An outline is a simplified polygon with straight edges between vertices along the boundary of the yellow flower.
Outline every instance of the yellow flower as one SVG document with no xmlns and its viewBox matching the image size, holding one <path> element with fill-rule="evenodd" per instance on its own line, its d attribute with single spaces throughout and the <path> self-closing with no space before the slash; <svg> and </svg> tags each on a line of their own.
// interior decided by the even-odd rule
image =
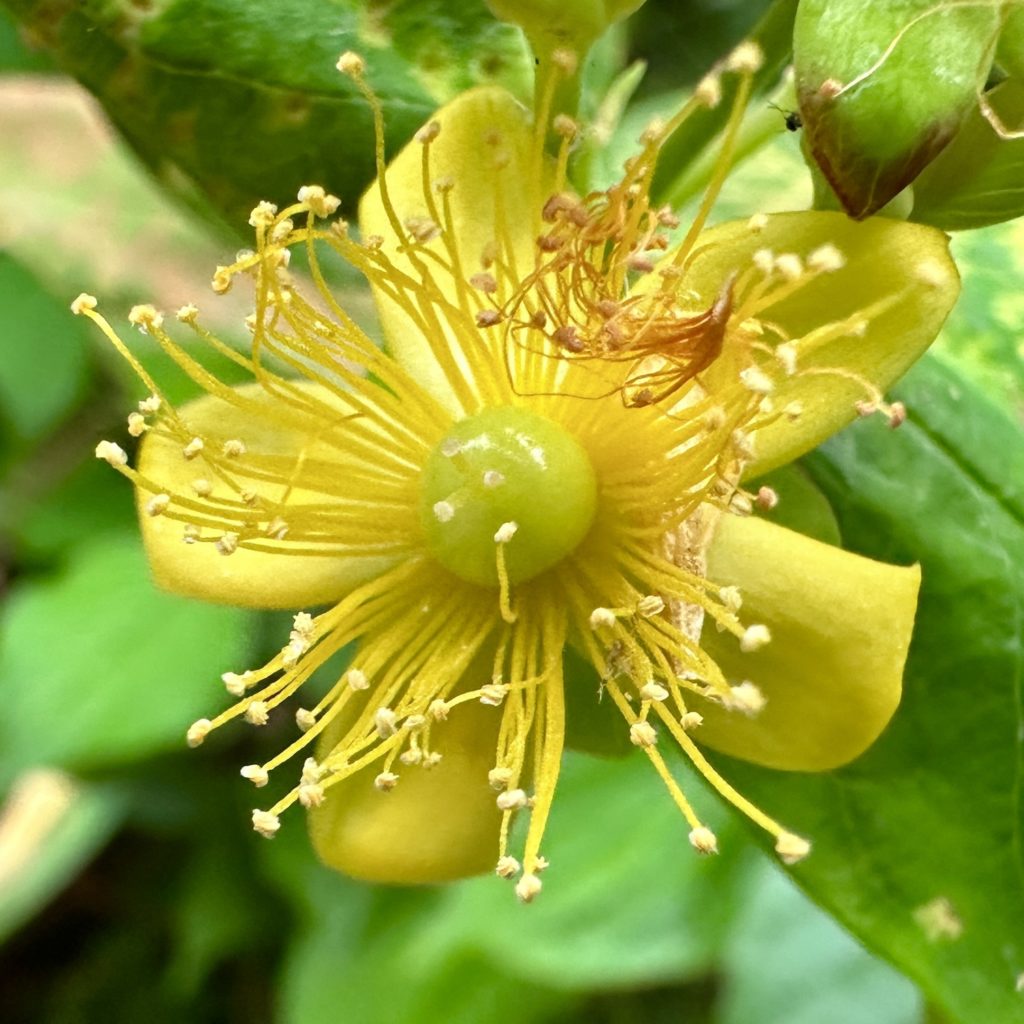
<svg viewBox="0 0 1024 1024">
<path fill-rule="evenodd" d="M 704 229 L 758 57 L 747 45 L 724 67 L 741 81 L 715 181 L 694 222 L 682 231 L 671 211 L 651 209 L 647 192 L 661 145 L 678 121 L 719 94 L 711 77 L 672 123 L 651 127 L 614 187 L 580 199 L 570 191 L 565 172 L 575 125 L 554 118 L 563 141 L 557 160 L 544 157 L 547 110 L 534 123 L 507 93 L 475 90 L 447 105 L 387 168 L 378 142 L 379 179 L 360 205 L 360 241 L 336 218 L 337 199 L 311 186 L 286 210 L 264 202 L 252 212 L 257 247 L 214 275 L 215 291 L 248 274 L 255 283 L 252 353 L 242 356 L 204 330 L 192 305 L 177 312 L 201 343 L 247 370 L 252 382 L 229 388 L 170 336 L 153 307 L 136 307 L 130 316 L 209 394 L 177 409 L 84 295 L 72 307 L 98 323 L 152 392 L 129 418 L 129 433 L 143 438 L 136 469 L 118 445 L 103 441 L 96 452 L 136 484 L 145 547 L 162 586 L 200 598 L 262 608 L 330 606 L 319 614 L 297 613 L 288 642 L 266 666 L 223 676 L 234 705 L 188 730 L 191 745 L 235 717 L 261 726 L 345 646 L 359 641 L 353 663 L 296 713 L 297 738 L 269 762 L 241 769 L 257 788 L 293 759 L 293 789 L 252 816 L 256 830 L 272 837 L 291 803 L 310 807 L 313 844 L 326 863 L 357 877 L 406 883 L 450 879 L 493 867 L 528 901 L 541 889 L 542 838 L 556 790 L 565 732 L 564 650 L 571 645 L 597 668 L 601 690 L 584 696 L 612 704 L 686 818 L 697 851 L 717 848 L 664 762 L 663 748 L 675 744 L 724 798 L 771 834 L 783 859 L 798 860 L 810 846 L 745 800 L 713 768 L 695 742 L 778 769 L 825 771 L 858 756 L 881 732 L 898 703 L 920 574 L 856 557 L 748 515 L 775 495 L 745 491 L 742 481 L 799 456 L 858 414 L 881 409 L 895 425 L 903 414 L 880 394 L 933 339 L 958 290 L 944 235 L 927 227 L 883 220 L 858 225 L 835 213 L 791 213 Z M 324 277 L 323 250 L 357 268 L 372 286 L 388 348 L 381 352 L 339 304 Z M 291 246 L 304 250 L 314 287 L 307 295 L 288 268 Z M 381 127 L 381 111 L 353 54 L 338 63 L 362 85 Z M 517 814 L 530 816 L 522 850 L 510 847 L 509 826 Z"/>
</svg>

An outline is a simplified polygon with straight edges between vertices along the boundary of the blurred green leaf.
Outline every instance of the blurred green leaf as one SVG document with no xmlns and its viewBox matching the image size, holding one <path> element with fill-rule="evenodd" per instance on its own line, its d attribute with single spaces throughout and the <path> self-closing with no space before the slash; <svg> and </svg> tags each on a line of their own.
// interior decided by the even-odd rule
<svg viewBox="0 0 1024 1024">
<path fill-rule="evenodd" d="M 123 794 L 109 786 L 85 784 L 60 771 L 45 768 L 32 770 L 18 777 L 6 797 L 1 828 L 3 859 L 0 869 L 0 942 L 46 904 L 68 884 L 112 834 L 121 819 L 124 809 Z"/>
<path fill-rule="evenodd" d="M 908 972 L 953 1019 L 964 1024 L 1008 1024 L 1024 1017 L 1024 997 L 1015 987 L 1024 969 L 1024 848 L 1020 778 L 1024 772 L 1024 705 L 1022 701 L 1024 594 L 1024 432 L 963 377 L 932 356 L 922 361 L 895 393 L 907 402 L 911 419 L 895 433 L 876 421 L 861 422 L 832 440 L 804 463 L 835 508 L 846 547 L 898 565 L 920 561 L 923 575 L 921 603 L 905 679 L 904 703 L 886 733 L 866 755 L 842 770 L 823 776 L 785 775 L 731 763 L 728 773 L 748 794 L 816 841 L 813 855 L 793 870 L 798 882 L 864 941 Z"/>
<path fill-rule="evenodd" d="M 52 70 L 52 62 L 43 54 L 27 45 L 23 33 L 9 14 L 0 9 L 0 71 L 17 73 Z"/>
<path fill-rule="evenodd" d="M 101 536 L 134 528 L 134 515 L 126 498 L 123 480 L 110 472 L 109 467 L 92 457 L 93 443 L 88 443 L 88 460 L 81 462 L 55 484 L 47 486 L 48 467 L 42 458 L 32 460 L 20 468 L 17 476 L 0 491 L 3 501 L 0 525 L 10 529 L 17 540 L 16 555 L 29 562 L 51 562 L 64 556 L 83 540 L 94 540 Z M 73 516 L 68 514 L 70 508 L 76 510 Z M 87 454 L 76 450 L 75 455 Z"/>
<path fill-rule="evenodd" d="M 991 399 L 1001 404 L 1018 420 L 1024 415 L 1024 312 L 1024 291 L 1014 283 L 1024 278 L 1024 221 L 1018 220 L 981 230 L 958 233 L 952 239 L 952 249 L 963 279 L 962 294 L 939 339 L 939 349 L 953 357 Z M 983 444 L 975 450 L 980 454 L 987 450 Z"/>
<path fill-rule="evenodd" d="M 159 592 L 150 583 L 144 558 L 136 540 L 109 538 L 80 546 L 65 575 L 27 583 L 12 590 L 4 610 L 0 673 L 5 713 L 0 725 L 0 777 L 32 764 L 53 764 L 81 770 L 108 766 L 171 748 L 182 748 L 186 726 L 223 699 L 218 680 L 221 671 L 237 666 L 245 650 L 248 616 L 235 609 L 214 608 Z"/>
<path fill-rule="evenodd" d="M 551 861 L 542 897 L 528 907 L 517 903 L 510 884 L 488 876 L 437 890 L 388 890 L 359 886 L 312 864 L 306 841 L 279 836 L 267 854 L 270 876 L 285 882 L 305 908 L 309 926 L 290 958 L 284 981 L 283 1021 L 318 1024 L 343 1004 L 360 1024 L 391 1021 L 478 1020 L 529 1021 L 566 1002 L 566 993 L 614 989 L 694 978 L 711 967 L 736 909 L 735 883 L 746 846 L 715 807 L 710 812 L 725 851 L 717 859 L 696 857 L 686 838 L 687 828 L 649 764 L 640 755 L 609 762 L 571 754 L 566 759 L 544 851 Z M 388 985 L 388 978 L 403 978 L 402 986 Z"/>
<path fill-rule="evenodd" d="M 1011 220 L 1024 214 L 1024 138 L 1002 138 L 976 107 L 967 117 L 962 127 L 950 144 L 914 182 L 912 219 L 950 231 L 969 229 Z M 1024 123 L 1024 81 L 1007 80 L 987 93 L 987 101 L 1008 130 L 1019 129 Z"/>
<path fill-rule="evenodd" d="M 354 49 L 368 60 L 367 77 L 382 99 L 391 151 L 405 141 L 443 101 L 476 83 L 498 81 L 525 93 L 530 65 L 520 33 L 494 19 L 482 4 L 454 4 L 440 0 L 412 0 L 368 5 L 357 0 L 287 0 L 255 4 L 245 0 L 169 0 L 155 5 L 122 0 L 84 4 L 71 0 L 3 0 L 47 45 L 57 62 L 98 96 L 112 120 L 165 184 L 188 199 L 220 211 L 234 228 L 243 229 L 250 210 L 260 198 L 288 203 L 301 185 L 318 181 L 341 196 L 350 210 L 375 175 L 371 111 L 353 83 L 334 68 L 340 52 Z"/>
<path fill-rule="evenodd" d="M 268 936 L 274 934 L 275 922 L 270 918 L 271 908 L 256 896 L 251 871 L 243 870 L 245 852 L 225 840 L 234 833 L 215 833 L 203 837 L 196 845 L 191 861 L 183 873 L 181 890 L 175 903 L 175 940 L 173 957 L 168 969 L 167 985 L 172 992 L 194 998 L 216 967 L 225 961 L 236 959 L 245 951 L 264 945 Z M 251 843 L 251 835 L 247 831 L 242 838 Z"/>
<path fill-rule="evenodd" d="M 922 1018 L 921 998 L 912 983 L 885 964 L 875 959 L 795 888 L 779 870 L 762 861 L 747 875 L 745 900 L 731 932 L 720 966 L 724 975 L 722 1000 L 716 1019 L 719 1024 L 821 1024 L 828 1021 L 844 1024 L 918 1024 Z"/>
<path fill-rule="evenodd" d="M 53 298 L 30 272 L 0 251 L 0 305 L 6 325 L 0 360 L 0 421 L 5 420 L 22 440 L 34 440 L 55 426 L 80 397 L 87 369 L 86 354 L 82 325 L 74 319 L 67 307 Z"/>
</svg>

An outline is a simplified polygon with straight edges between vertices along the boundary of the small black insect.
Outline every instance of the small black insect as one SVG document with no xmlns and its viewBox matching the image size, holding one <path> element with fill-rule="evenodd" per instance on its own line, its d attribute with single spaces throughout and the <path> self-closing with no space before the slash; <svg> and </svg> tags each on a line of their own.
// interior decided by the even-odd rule
<svg viewBox="0 0 1024 1024">
<path fill-rule="evenodd" d="M 784 121 L 786 129 L 791 132 L 799 131 L 803 125 L 802 118 L 798 112 L 785 110 L 774 103 L 770 103 L 769 105 L 784 115 Z"/>
</svg>

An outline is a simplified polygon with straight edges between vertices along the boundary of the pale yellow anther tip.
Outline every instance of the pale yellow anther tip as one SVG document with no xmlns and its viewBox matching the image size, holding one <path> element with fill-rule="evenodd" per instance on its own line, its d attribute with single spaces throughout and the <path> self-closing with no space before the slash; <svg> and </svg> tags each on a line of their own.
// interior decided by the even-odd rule
<svg viewBox="0 0 1024 1024">
<path fill-rule="evenodd" d="M 322 805 L 326 796 L 324 789 L 321 785 L 314 783 L 304 783 L 298 787 L 297 794 L 297 798 L 300 805 L 307 809 L 318 807 Z"/>
<path fill-rule="evenodd" d="M 764 647 L 771 641 L 771 634 L 769 628 L 763 624 L 755 624 L 746 628 L 740 640 L 741 651 L 748 653 L 756 651 Z"/>
<path fill-rule="evenodd" d="M 793 253 L 784 253 L 777 256 L 774 261 L 775 269 L 788 281 L 797 281 L 804 275 L 804 265 L 800 257 Z"/>
<path fill-rule="evenodd" d="M 349 688 L 355 691 L 363 691 L 368 689 L 370 684 L 368 679 L 364 672 L 357 668 L 351 668 L 346 674 L 346 681 Z"/>
<path fill-rule="evenodd" d="M 396 713 L 390 708 L 386 707 L 379 707 L 374 715 L 374 725 L 380 739 L 387 739 L 395 735 L 398 730 L 398 721 Z"/>
<path fill-rule="evenodd" d="M 228 531 L 223 534 L 215 543 L 216 550 L 223 556 L 228 556 L 234 553 L 238 547 L 240 538 L 238 532 Z"/>
<path fill-rule="evenodd" d="M 87 311 L 91 311 L 95 310 L 98 304 L 97 298 L 90 294 L 83 292 L 76 297 L 70 305 L 70 309 L 74 315 L 81 315 Z"/>
<path fill-rule="evenodd" d="M 95 457 L 115 467 L 123 466 L 127 466 L 128 458 L 126 452 L 117 443 L 106 441 L 100 441 L 95 448 Z"/>
<path fill-rule="evenodd" d="M 252 813 L 252 824 L 255 831 L 266 838 L 272 838 L 276 835 L 280 828 L 280 820 L 278 816 L 269 812 L 257 809 L 254 809 Z"/>
<path fill-rule="evenodd" d="M 669 691 L 663 686 L 653 681 L 644 684 L 639 690 L 639 694 L 643 700 L 659 703 L 664 702 L 669 696 Z"/>
<path fill-rule="evenodd" d="M 242 767 L 239 774 L 244 778 L 253 783 L 256 788 L 261 788 L 267 785 L 269 778 L 269 773 L 259 765 L 255 764 L 251 764 Z"/>
<path fill-rule="evenodd" d="M 418 143 L 425 145 L 434 141 L 441 134 L 441 126 L 438 121 L 432 120 L 423 126 L 415 133 L 414 138 Z"/>
<path fill-rule="evenodd" d="M 598 607 L 593 610 L 589 617 L 589 625 L 592 630 L 597 630 L 598 628 L 614 626 L 617 620 L 615 613 L 610 609 L 603 607 Z"/>
<path fill-rule="evenodd" d="M 156 517 L 161 515 L 166 511 L 170 504 L 170 496 L 166 494 L 159 494 L 152 497 L 146 502 L 145 509 L 145 514 L 150 517 Z"/>
<path fill-rule="evenodd" d="M 721 101 L 722 95 L 721 83 L 718 75 L 706 75 L 698 84 L 694 94 L 697 101 L 708 109 L 715 109 Z"/>
<path fill-rule="evenodd" d="M 509 521 L 501 525 L 494 535 L 494 542 L 497 544 L 507 544 L 513 539 L 518 531 L 518 524 L 512 521 Z"/>
<path fill-rule="evenodd" d="M 514 811 L 527 806 L 528 801 L 528 797 L 526 793 L 523 789 L 518 788 L 499 793 L 496 799 L 496 806 L 503 812 Z"/>
<path fill-rule="evenodd" d="M 251 673 L 247 672 L 240 674 L 232 672 L 226 672 L 221 674 L 221 679 L 228 693 L 235 697 L 240 697 L 244 696 Z"/>
<path fill-rule="evenodd" d="M 665 610 L 665 602 L 663 598 L 658 595 L 646 595 L 638 601 L 636 608 L 637 612 L 641 617 L 650 618 L 660 615 Z"/>
<path fill-rule="evenodd" d="M 740 381 L 745 388 L 755 394 L 766 395 L 775 390 L 775 383 L 767 373 L 758 366 L 748 366 L 739 373 Z"/>
<path fill-rule="evenodd" d="M 261 700 L 252 700 L 244 712 L 244 719 L 250 724 L 257 726 L 265 726 L 269 719 L 269 708 L 266 702 Z"/>
<path fill-rule="evenodd" d="M 337 69 L 344 74 L 353 77 L 361 76 L 365 72 L 366 64 L 363 57 L 353 51 L 347 51 L 341 54 L 336 64 Z"/>
<path fill-rule="evenodd" d="M 192 748 L 200 746 L 212 729 L 212 724 L 210 720 L 206 718 L 201 718 L 192 724 L 187 731 L 186 736 L 187 745 Z"/>
<path fill-rule="evenodd" d="M 252 210 L 248 221 L 249 225 L 253 227 L 269 227 L 272 223 L 278 211 L 277 205 L 264 200 L 259 202 Z"/>
<path fill-rule="evenodd" d="M 684 713 L 680 719 L 680 723 L 683 729 L 688 732 L 692 731 L 698 728 L 702 725 L 704 720 L 702 714 L 692 711 Z"/>
<path fill-rule="evenodd" d="M 834 245 L 830 243 L 826 243 L 810 253 L 807 261 L 809 266 L 813 269 L 821 272 L 830 273 L 841 269 L 845 264 L 845 258 L 841 251 Z"/>
<path fill-rule="evenodd" d="M 723 702 L 727 709 L 737 711 L 750 717 L 754 717 L 760 713 L 767 704 L 767 700 L 760 688 L 750 681 L 745 681 L 735 686 L 731 687 Z"/>
<path fill-rule="evenodd" d="M 515 889 L 516 895 L 520 902 L 525 903 L 530 903 L 538 896 L 542 888 L 542 882 L 534 873 L 528 873 L 523 876 L 516 885 Z"/>
<path fill-rule="evenodd" d="M 630 727 L 630 740 L 633 745 L 643 748 L 652 747 L 657 743 L 657 733 L 653 726 L 647 721 L 636 721 Z"/>
<path fill-rule="evenodd" d="M 304 204 L 317 217 L 325 218 L 335 213 L 340 205 L 340 199 L 326 192 L 321 185 L 306 185 L 299 188 L 297 195 L 298 202 Z"/>
<path fill-rule="evenodd" d="M 521 869 L 521 865 L 516 858 L 509 856 L 502 856 L 498 861 L 494 872 L 500 877 L 506 879 L 510 879 L 516 876 Z"/>
<path fill-rule="evenodd" d="M 696 851 L 702 854 L 707 855 L 718 853 L 718 845 L 716 835 L 708 828 L 704 826 L 698 826 L 691 830 L 689 834 L 689 841 Z"/>
<path fill-rule="evenodd" d="M 793 865 L 804 859 L 811 851 L 811 844 L 808 840 L 789 832 L 784 831 L 778 836 L 775 846 L 775 852 L 786 865 Z"/>
<path fill-rule="evenodd" d="M 147 333 L 151 329 L 156 329 L 163 325 L 163 315 L 150 304 L 139 304 L 131 308 L 128 315 L 129 322 L 143 333 Z"/>
<path fill-rule="evenodd" d="M 733 72 L 753 74 L 761 68 L 764 62 L 764 55 L 762 49 L 757 43 L 748 40 L 739 44 L 726 59 L 726 69 Z"/>
<path fill-rule="evenodd" d="M 574 139 L 579 132 L 579 126 L 573 118 L 563 113 L 558 115 L 553 119 L 552 126 L 556 134 L 563 138 L 570 140 Z"/>
</svg>

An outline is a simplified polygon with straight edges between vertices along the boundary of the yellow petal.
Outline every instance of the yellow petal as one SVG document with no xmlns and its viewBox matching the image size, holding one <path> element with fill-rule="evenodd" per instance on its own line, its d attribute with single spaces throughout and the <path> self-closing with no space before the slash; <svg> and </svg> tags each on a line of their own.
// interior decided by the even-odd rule
<svg viewBox="0 0 1024 1024">
<path fill-rule="evenodd" d="M 698 741 L 736 757 L 775 768 L 808 771 L 829 770 L 850 761 L 866 749 L 884 729 L 899 703 L 903 670 L 912 631 L 920 579 L 919 567 L 899 568 L 854 555 L 758 519 L 723 516 L 708 554 L 708 577 L 716 583 L 739 586 L 744 601 L 740 615 L 746 624 L 766 623 L 773 639 L 762 649 L 742 654 L 735 639 L 707 622 L 701 641 L 732 683 L 752 680 L 768 699 L 764 709 L 754 718 L 704 702 L 697 709 L 706 719 L 696 735 Z"/>
<path fill-rule="evenodd" d="M 377 576 L 393 562 L 384 558 L 288 555 L 256 552 L 240 548 L 225 557 L 210 543 L 183 544 L 183 523 L 164 515 L 148 516 L 145 509 L 154 492 L 137 487 L 136 493 L 142 536 L 156 582 L 169 591 L 214 602 L 256 608 L 296 608 L 332 602 L 358 583 Z M 284 464 L 293 463 L 305 444 L 307 473 L 315 472 L 316 459 L 329 460 L 331 451 L 309 447 L 309 437 L 277 425 L 281 417 L 274 415 L 276 401 L 257 384 L 248 384 L 237 389 L 250 403 L 245 412 L 216 396 L 204 396 L 178 409 L 179 418 L 211 446 L 230 439 L 243 439 L 247 449 L 246 461 L 257 461 L 263 456 L 284 457 Z M 238 499 L 197 459 L 186 461 L 179 443 L 155 434 L 145 434 L 139 453 L 138 471 L 165 492 L 194 498 L 193 481 L 206 478 L 213 486 L 212 496 Z M 292 493 L 292 502 L 330 500 L 324 494 L 297 486 Z M 326 389 L 306 383 L 294 385 L 328 403 L 338 404 Z M 267 408 L 267 416 L 260 416 L 260 406 Z M 268 488 L 276 497 L 281 487 Z"/>
<path fill-rule="evenodd" d="M 327 801 L 310 813 L 310 834 L 316 853 L 326 865 L 350 876 L 370 881 L 403 884 L 421 884 L 448 881 L 492 870 L 497 862 L 500 819 L 495 792 L 487 783 L 487 772 L 493 766 L 500 718 L 493 709 L 470 703 L 453 709 L 449 719 L 432 729 L 432 738 L 444 758 L 434 767 L 395 765 L 400 781 L 391 792 L 379 792 L 373 784 L 377 768 L 368 768 L 327 789 Z M 338 730 L 327 729 L 321 751 L 331 749 Z"/>
<path fill-rule="evenodd" d="M 766 249 L 777 255 L 793 252 L 803 260 L 826 243 L 835 246 L 846 260 L 839 270 L 820 274 L 790 297 L 762 311 L 761 318 L 780 326 L 796 345 L 798 368 L 833 367 L 852 372 L 884 391 L 920 356 L 936 336 L 959 293 L 959 279 L 948 250 L 948 236 L 929 226 L 879 218 L 857 223 L 836 212 L 807 212 L 772 215 L 760 231 L 752 231 L 747 222 L 731 222 L 709 229 L 698 239 L 695 258 L 684 283 L 702 298 L 696 306 L 711 305 L 731 273 L 744 270 L 757 250 Z M 763 473 L 810 450 L 857 416 L 853 403 L 867 396 L 857 384 L 838 375 L 795 375 L 771 395 L 779 410 L 792 401 L 802 404 L 803 415 L 793 423 L 783 417 L 756 435 L 756 459 L 748 468 L 748 477 Z M 890 296 L 896 298 L 889 307 L 870 318 L 862 335 L 847 333 L 815 346 L 813 333 L 817 328 L 868 312 L 870 306 Z"/>
<path fill-rule="evenodd" d="M 483 271 L 483 252 L 499 241 L 503 252 L 511 253 L 519 276 L 533 268 L 536 227 L 542 201 L 540 175 L 531 165 L 533 136 L 527 112 L 507 91 L 491 87 L 468 91 L 440 110 L 433 119 L 440 125 L 440 134 L 429 146 L 430 172 L 433 183 L 448 178 L 453 184 L 449 195 L 452 229 L 449 237 L 457 250 L 463 279 Z M 395 357 L 439 399 L 454 411 L 459 405 L 420 327 L 386 294 L 377 287 L 373 288 L 386 340 Z M 400 226 L 431 218 L 423 183 L 423 143 L 413 140 L 390 164 L 386 173 L 387 194 Z M 383 249 L 399 267 L 418 279 L 419 274 L 407 257 L 396 252 L 399 237 L 387 210 L 379 181 L 363 197 L 358 215 L 363 238 L 379 234 L 384 240 Z M 459 301 L 454 278 L 431 262 L 430 269 L 440 291 L 455 304 Z M 426 246 L 451 262 L 444 237 L 437 237 Z M 441 209 L 441 196 L 432 196 Z"/>
</svg>

